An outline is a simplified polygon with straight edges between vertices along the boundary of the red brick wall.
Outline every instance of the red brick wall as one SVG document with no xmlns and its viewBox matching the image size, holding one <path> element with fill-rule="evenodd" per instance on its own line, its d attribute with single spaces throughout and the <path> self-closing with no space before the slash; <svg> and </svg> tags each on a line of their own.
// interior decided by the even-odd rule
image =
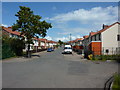
<svg viewBox="0 0 120 90">
<path fill-rule="evenodd" d="M 101 55 L 101 49 L 102 51 L 101 46 L 102 48 L 101 42 L 90 42 L 92 43 L 88 46 L 90 46 L 90 50 L 94 52 L 92 53 L 95 55 Z"/>
</svg>

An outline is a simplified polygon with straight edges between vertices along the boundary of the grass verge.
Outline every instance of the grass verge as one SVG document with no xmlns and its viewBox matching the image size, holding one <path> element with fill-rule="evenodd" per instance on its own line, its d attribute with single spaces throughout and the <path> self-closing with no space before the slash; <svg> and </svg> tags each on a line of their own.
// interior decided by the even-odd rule
<svg viewBox="0 0 120 90">
<path fill-rule="evenodd" d="M 113 85 L 112 86 L 112 90 L 120 90 L 120 74 L 115 74 L 114 77 Z"/>
</svg>

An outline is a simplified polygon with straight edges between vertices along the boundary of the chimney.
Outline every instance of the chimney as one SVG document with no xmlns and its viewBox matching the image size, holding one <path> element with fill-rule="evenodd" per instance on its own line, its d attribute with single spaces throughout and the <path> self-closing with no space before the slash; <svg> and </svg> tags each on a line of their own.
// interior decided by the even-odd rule
<svg viewBox="0 0 120 90">
<path fill-rule="evenodd" d="M 109 25 L 104 25 L 103 23 L 103 29 L 107 28 L 108 26 Z"/>
</svg>

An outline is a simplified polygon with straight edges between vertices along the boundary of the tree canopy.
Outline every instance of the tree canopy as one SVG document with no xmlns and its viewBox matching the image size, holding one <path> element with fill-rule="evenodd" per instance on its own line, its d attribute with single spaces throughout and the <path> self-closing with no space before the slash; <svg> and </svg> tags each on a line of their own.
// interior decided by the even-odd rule
<svg viewBox="0 0 120 90">
<path fill-rule="evenodd" d="M 60 45 L 64 44 L 64 42 L 60 40 L 58 40 L 58 42 Z"/>
<path fill-rule="evenodd" d="M 17 12 L 18 13 L 14 15 L 19 18 L 18 19 L 18 21 L 17 19 L 15 24 L 13 24 L 12 29 L 13 31 L 17 31 L 21 32 L 21 36 L 24 35 L 27 40 L 28 45 L 29 44 L 32 43 L 32 38 L 35 37 L 42 36 L 40 37 L 45 37 L 47 32 L 47 29 L 52 28 L 52 27 L 51 23 L 47 23 L 44 19 L 44 21 L 40 21 L 40 20 L 42 17 L 38 15 L 34 15 L 33 11 L 30 11 L 32 10 L 28 7 L 22 6 L 20 6 L 20 10 Z"/>
</svg>

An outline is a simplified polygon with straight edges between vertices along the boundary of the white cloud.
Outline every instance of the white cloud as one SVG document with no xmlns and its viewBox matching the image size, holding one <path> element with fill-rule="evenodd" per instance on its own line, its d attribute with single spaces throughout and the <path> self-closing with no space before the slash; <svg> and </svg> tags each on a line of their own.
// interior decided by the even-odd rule
<svg viewBox="0 0 120 90">
<path fill-rule="evenodd" d="M 44 37 L 48 40 L 52 40 L 52 37 L 48 36 Z"/>
<path fill-rule="evenodd" d="M 62 37 L 54 39 L 57 41 L 59 40 L 64 41 L 70 41 L 70 36 L 68 37 Z M 75 40 L 77 38 L 81 38 L 81 36 L 79 35 L 75 36 L 71 36 L 71 40 Z"/>
<path fill-rule="evenodd" d="M 89 9 L 91 10 L 82 9 L 76 10 L 71 12 L 60 14 L 54 17 L 48 19 L 54 21 L 55 21 L 60 23 L 61 21 L 61 23 L 66 22 L 73 20 L 80 21 L 78 22 L 85 23 L 89 23 L 91 22 L 96 24 L 97 23 L 101 23 L 105 22 L 109 23 L 107 22 L 112 21 L 116 20 L 116 19 L 118 16 L 118 7 L 116 7 L 110 6 L 105 8 L 101 7 L 96 7 Z"/>
<path fill-rule="evenodd" d="M 52 22 L 53 26 L 56 30 L 59 29 L 58 31 L 58 35 L 64 35 L 58 38 L 55 39 L 57 40 L 68 41 L 70 40 L 69 37 L 65 37 L 66 34 L 66 36 L 70 34 L 70 33 L 74 35 L 76 35 L 71 37 L 74 39 L 78 37 L 75 36 L 80 35 L 83 36 L 89 34 L 90 31 L 96 31 L 101 29 L 103 24 L 109 25 L 117 21 L 118 21 L 118 6 L 111 6 L 107 7 L 94 7 L 88 10 L 86 9 L 80 9 L 76 10 L 66 13 L 59 14 L 53 17 L 49 18 L 46 19 L 49 20 Z M 77 21 L 78 27 L 77 25 L 75 26 L 71 24 L 70 25 L 71 21 L 74 25 Z"/>
<path fill-rule="evenodd" d="M 73 32 L 85 33 L 86 31 L 88 32 L 92 30 L 93 31 L 100 30 L 102 25 L 104 24 L 108 24 L 109 25 L 117 21 L 118 21 L 118 7 L 108 6 L 110 7 L 95 7 L 88 10 L 84 9 L 80 9 L 66 13 L 60 14 L 50 18 L 47 18 L 47 20 L 50 20 L 52 22 L 53 26 L 53 28 L 58 28 L 64 31 L 64 33 L 59 33 L 57 34 L 61 34 L 65 35 L 70 32 L 71 32 L 75 31 Z M 80 24 L 82 25 L 77 27 L 72 28 L 69 26 L 69 22 L 73 22 L 76 21 Z M 89 26 L 89 28 L 84 26 L 85 27 L 81 26 L 84 25 Z"/>
<path fill-rule="evenodd" d="M 72 32 L 58 32 L 59 35 L 67 35 L 71 33 Z"/>
<path fill-rule="evenodd" d="M 2 24 L 2 26 L 6 27 L 10 27 L 8 25 L 4 24 Z"/>
</svg>

